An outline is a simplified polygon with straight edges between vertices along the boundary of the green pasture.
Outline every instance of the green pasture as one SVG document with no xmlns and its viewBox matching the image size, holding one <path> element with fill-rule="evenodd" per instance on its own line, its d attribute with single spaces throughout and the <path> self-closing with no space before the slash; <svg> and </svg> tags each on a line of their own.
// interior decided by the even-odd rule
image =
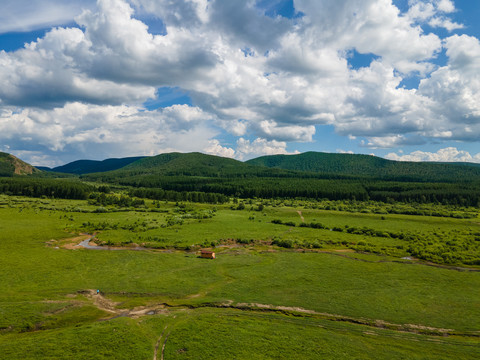
<svg viewBox="0 0 480 360">
<path fill-rule="evenodd" d="M 151 359 L 153 354 L 154 341 L 155 334 L 147 326 L 142 326 L 135 321 L 127 318 L 119 318 L 108 321 L 94 322 L 77 326 L 72 325 L 62 328 L 14 334 L 0 335 L 0 358 L 12 360 L 35 359 L 123 359 L 127 360 L 134 359 Z"/>
<path fill-rule="evenodd" d="M 480 319 L 480 274 L 474 267 L 458 269 L 402 259 L 387 250 L 409 245 L 409 241 L 396 238 L 361 235 L 330 230 L 335 227 L 364 227 L 382 231 L 413 234 L 436 246 L 445 238 L 467 244 L 474 243 L 480 227 L 476 219 L 459 219 L 424 216 L 367 214 L 282 206 L 265 206 L 261 212 L 247 204 L 245 210 L 232 210 L 230 205 L 223 206 L 148 202 L 144 208 L 130 209 L 111 208 L 104 212 L 84 201 L 17 198 L 3 196 L 0 203 L 0 358 L 11 359 L 63 358 L 68 359 L 152 359 L 155 345 L 163 332 L 162 344 L 166 339 L 165 359 L 284 358 L 423 358 L 431 359 L 454 358 L 474 359 L 479 357 Z M 98 308 L 81 292 L 87 289 L 100 289 L 106 298 L 118 302 L 119 309 L 166 304 L 173 307 L 168 312 L 134 319 L 123 317 L 107 320 L 114 316 Z M 61 248 L 62 240 L 87 230 L 98 231 L 98 242 L 129 246 L 143 238 L 146 244 L 161 245 L 162 250 L 94 250 Z M 261 311 L 253 304 L 252 310 L 215 307 L 226 304 L 233 307 L 243 303 L 309 309 L 324 315 L 312 316 L 302 313 L 277 313 Z M 389 324 L 413 324 L 436 328 L 422 332 L 436 334 L 442 329 L 449 329 L 450 336 L 419 335 L 395 331 Z M 217 259 L 207 260 L 199 258 L 191 245 L 216 245 Z M 367 242 L 386 253 L 354 253 L 359 241 Z M 269 244 L 276 239 L 290 239 L 296 243 L 291 249 Z M 324 229 L 298 227 L 302 221 L 298 210 L 306 223 L 323 223 Z M 307 241 L 318 241 L 320 248 L 301 247 Z M 386 323 L 384 330 L 378 327 L 378 321 Z M 227 239 L 239 240 L 223 246 Z M 282 220 L 282 224 L 271 223 L 277 219 Z M 183 221 L 171 222 L 176 217 Z"/>
<path fill-rule="evenodd" d="M 243 313 L 236 311 L 213 311 L 209 310 L 193 315 L 182 316 L 167 329 L 168 339 L 165 355 L 167 359 L 225 359 L 229 358 L 252 359 L 415 359 L 437 359 L 470 358 L 480 355 L 478 342 L 455 338 L 442 339 L 444 338 L 395 333 L 387 330 L 372 330 L 365 326 L 330 322 L 313 318 L 297 318 L 289 316 L 255 313 Z"/>
<path fill-rule="evenodd" d="M 382 329 L 373 329 L 361 325 L 333 322 L 312 318 L 301 318 L 276 314 L 242 312 L 237 310 L 201 309 L 194 311 L 175 312 L 166 316 L 153 316 L 139 320 L 121 318 L 64 329 L 49 330 L 0 336 L 0 348 L 5 359 L 48 359 L 52 358 L 71 359 L 151 359 L 156 343 L 158 345 L 157 359 L 161 356 L 164 345 L 164 359 L 353 359 L 474 359 L 480 357 L 480 350 L 477 340 L 452 336 L 447 338 L 443 337 L 400 333 Z"/>
</svg>

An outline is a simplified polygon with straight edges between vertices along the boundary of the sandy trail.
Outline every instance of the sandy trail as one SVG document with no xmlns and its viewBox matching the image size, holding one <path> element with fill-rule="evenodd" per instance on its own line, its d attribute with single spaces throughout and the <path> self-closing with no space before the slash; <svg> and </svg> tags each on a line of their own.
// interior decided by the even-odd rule
<svg viewBox="0 0 480 360">
<path fill-rule="evenodd" d="M 300 218 L 303 224 L 305 221 L 301 211 L 299 209 L 297 212 L 300 217 Z"/>
<path fill-rule="evenodd" d="M 99 309 L 117 316 L 124 316 L 133 318 L 137 318 L 142 316 L 151 315 L 162 313 L 166 313 L 168 311 L 164 304 L 160 304 L 148 307 L 144 306 L 136 307 L 132 309 L 118 309 L 119 302 L 115 302 L 105 297 L 100 293 L 97 294 L 96 290 L 90 289 L 80 292 L 93 302 L 93 305 Z"/>
<path fill-rule="evenodd" d="M 222 303 L 218 303 L 198 304 L 197 306 L 187 305 L 178 305 L 172 306 L 164 303 L 151 306 L 144 306 L 131 309 L 117 309 L 119 303 L 105 297 L 100 293 L 92 289 L 87 289 L 79 292 L 92 301 L 93 305 L 100 309 L 113 315 L 104 320 L 112 319 L 121 316 L 133 318 L 137 318 L 149 315 L 162 314 L 166 314 L 170 312 L 169 308 L 174 308 L 178 311 L 188 309 L 195 310 L 195 308 L 217 308 L 231 309 L 254 312 L 266 312 L 283 313 L 298 316 L 314 317 L 335 322 L 338 321 L 367 326 L 373 329 L 386 329 L 406 333 L 411 333 L 423 335 L 435 335 L 439 336 L 458 335 L 466 335 L 476 337 L 480 337 L 480 332 L 465 332 L 464 334 L 453 329 L 438 328 L 416 324 L 397 324 L 381 320 L 357 318 L 335 314 L 325 313 L 299 307 L 277 305 L 256 303 L 236 303 L 232 300 Z M 164 353 L 171 330 L 167 332 L 167 329 L 172 323 L 165 326 L 154 347 L 153 360 L 164 359 Z M 370 335 L 378 335 L 374 332 L 370 331 Z"/>
<path fill-rule="evenodd" d="M 432 327 L 416 324 L 396 324 L 380 320 L 357 318 L 335 314 L 320 312 L 313 310 L 297 307 L 256 303 L 237 303 L 230 300 L 223 303 L 198 305 L 197 308 L 220 308 L 250 311 L 261 311 L 284 312 L 309 315 L 314 315 L 328 320 L 348 322 L 365 325 L 377 328 L 386 328 L 397 331 L 414 333 L 431 332 L 446 335 L 457 332 L 457 330 Z M 178 305 L 172 306 L 164 303 L 151 306 L 146 306 L 136 307 L 132 309 L 117 309 L 119 303 L 106 298 L 101 294 L 97 294 L 96 290 L 88 289 L 80 292 L 93 302 L 94 306 L 101 310 L 111 313 L 113 317 L 122 316 L 137 318 L 148 315 L 165 314 L 169 313 L 169 308 L 182 309 L 186 308 L 195 309 L 192 305 Z"/>
</svg>

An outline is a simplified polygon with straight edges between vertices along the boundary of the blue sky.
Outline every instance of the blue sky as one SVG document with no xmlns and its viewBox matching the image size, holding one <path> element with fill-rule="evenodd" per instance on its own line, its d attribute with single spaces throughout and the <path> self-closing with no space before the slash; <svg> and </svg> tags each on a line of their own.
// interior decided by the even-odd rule
<svg viewBox="0 0 480 360">
<path fill-rule="evenodd" d="M 259 155 L 316 151 L 372 154 L 395 160 L 480 162 L 480 24 L 480 2 L 464 0 L 294 0 L 223 1 L 217 0 L 37 0 L 4 0 L 0 6 L 0 80 L 0 151 L 12 153 L 36 165 L 56 166 L 75 160 L 158 154 L 173 151 L 196 151 L 245 160 Z"/>
</svg>

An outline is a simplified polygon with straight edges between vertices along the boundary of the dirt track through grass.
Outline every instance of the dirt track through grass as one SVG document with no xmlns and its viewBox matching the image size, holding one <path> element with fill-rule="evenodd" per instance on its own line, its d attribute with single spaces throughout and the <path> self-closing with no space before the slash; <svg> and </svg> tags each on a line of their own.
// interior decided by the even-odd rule
<svg viewBox="0 0 480 360">
<path fill-rule="evenodd" d="M 168 326 L 169 325 L 166 325 L 163 330 L 160 336 L 157 341 L 155 346 L 153 360 L 157 360 L 159 345 L 160 347 L 161 340 L 162 340 L 166 330 L 167 330 Z M 162 346 L 161 357 L 162 360 L 164 357 L 164 353 L 166 338 L 165 341 Z"/>
<path fill-rule="evenodd" d="M 235 303 L 231 300 L 224 303 L 202 303 L 195 305 L 171 305 L 164 303 L 148 306 L 139 307 L 131 309 L 117 309 L 118 303 L 113 301 L 105 297 L 101 294 L 97 294 L 95 290 L 89 289 L 89 290 L 80 291 L 99 309 L 113 314 L 112 318 L 123 316 L 133 318 L 137 318 L 150 315 L 161 314 L 166 314 L 173 311 L 183 309 L 189 309 L 193 310 L 197 309 L 214 308 L 233 309 L 251 312 L 266 313 L 277 313 L 299 317 L 311 317 L 338 322 L 345 322 L 356 324 L 364 325 L 375 328 L 387 329 L 402 332 L 420 334 L 449 336 L 447 335 L 462 335 L 476 337 L 480 337 L 480 332 L 463 332 L 452 329 L 439 328 L 417 324 L 397 324 L 378 319 L 355 318 L 336 314 L 325 313 L 299 307 L 283 306 L 277 306 L 269 304 L 251 303 Z"/>
<path fill-rule="evenodd" d="M 297 212 L 300 217 L 300 218 L 303 224 L 305 222 L 304 218 L 302 214 L 302 211 L 298 210 Z"/>
</svg>

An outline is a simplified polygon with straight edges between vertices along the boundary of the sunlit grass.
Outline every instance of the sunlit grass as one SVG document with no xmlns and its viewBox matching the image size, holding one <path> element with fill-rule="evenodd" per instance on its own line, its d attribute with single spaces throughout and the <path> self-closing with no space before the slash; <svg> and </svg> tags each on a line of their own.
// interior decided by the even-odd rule
<svg viewBox="0 0 480 360">
<path fill-rule="evenodd" d="M 159 212 L 151 212 L 154 204 L 148 203 L 147 208 L 95 213 L 96 208 L 85 201 L 75 201 L 2 197 L 0 203 L 0 358 L 16 359 L 25 358 L 152 358 L 154 344 L 168 322 L 172 328 L 166 348 L 166 358 L 232 358 L 233 353 L 238 358 L 309 358 L 309 354 L 326 358 L 360 358 L 368 351 L 366 358 L 384 357 L 390 350 L 393 358 L 477 358 L 469 341 L 477 345 L 475 338 L 438 344 L 423 337 L 418 339 L 375 329 L 376 336 L 363 333 L 350 323 L 340 330 L 319 320 L 287 317 L 240 315 L 232 309 L 202 309 L 207 305 L 251 303 L 302 308 L 373 323 L 377 320 L 398 324 L 415 324 L 464 332 L 478 332 L 480 320 L 480 272 L 440 268 L 400 259 L 398 254 L 381 255 L 409 242 L 396 238 L 350 234 L 345 231 L 330 231 L 335 227 L 369 228 L 381 231 L 415 234 L 430 241 L 474 241 L 480 227 L 475 220 L 403 215 L 383 215 L 307 209 L 303 207 L 266 207 L 262 210 L 231 210 L 229 206 L 187 204 L 183 210 L 175 203 L 161 203 Z M 150 242 L 165 244 L 166 251 L 144 250 L 103 251 L 61 248 L 61 242 L 48 242 L 72 237 L 88 226 L 84 224 L 118 224 L 117 229 L 101 230 L 97 238 L 119 245 L 139 238 L 158 237 Z M 201 308 L 133 320 L 125 318 L 100 322 L 111 315 L 98 309 L 80 291 L 99 288 L 106 297 L 119 303 L 118 308 L 166 303 L 170 305 Z M 194 251 L 176 250 L 186 245 L 216 246 L 217 260 L 200 259 Z M 211 210 L 214 216 L 203 219 L 185 217 L 182 224 L 167 225 L 169 218 L 185 214 L 197 214 Z M 362 240 L 374 244 L 381 254 L 354 253 L 354 244 Z M 291 239 L 295 245 L 289 250 L 269 244 L 274 239 Z M 298 227 L 302 220 L 298 210 L 306 223 L 323 223 L 324 229 Z M 320 248 L 304 248 L 305 241 L 318 241 Z M 293 223 L 297 226 L 271 223 L 276 219 Z M 228 239 L 237 239 L 226 247 L 219 246 Z M 132 225 L 130 230 L 120 228 Z"/>
</svg>

